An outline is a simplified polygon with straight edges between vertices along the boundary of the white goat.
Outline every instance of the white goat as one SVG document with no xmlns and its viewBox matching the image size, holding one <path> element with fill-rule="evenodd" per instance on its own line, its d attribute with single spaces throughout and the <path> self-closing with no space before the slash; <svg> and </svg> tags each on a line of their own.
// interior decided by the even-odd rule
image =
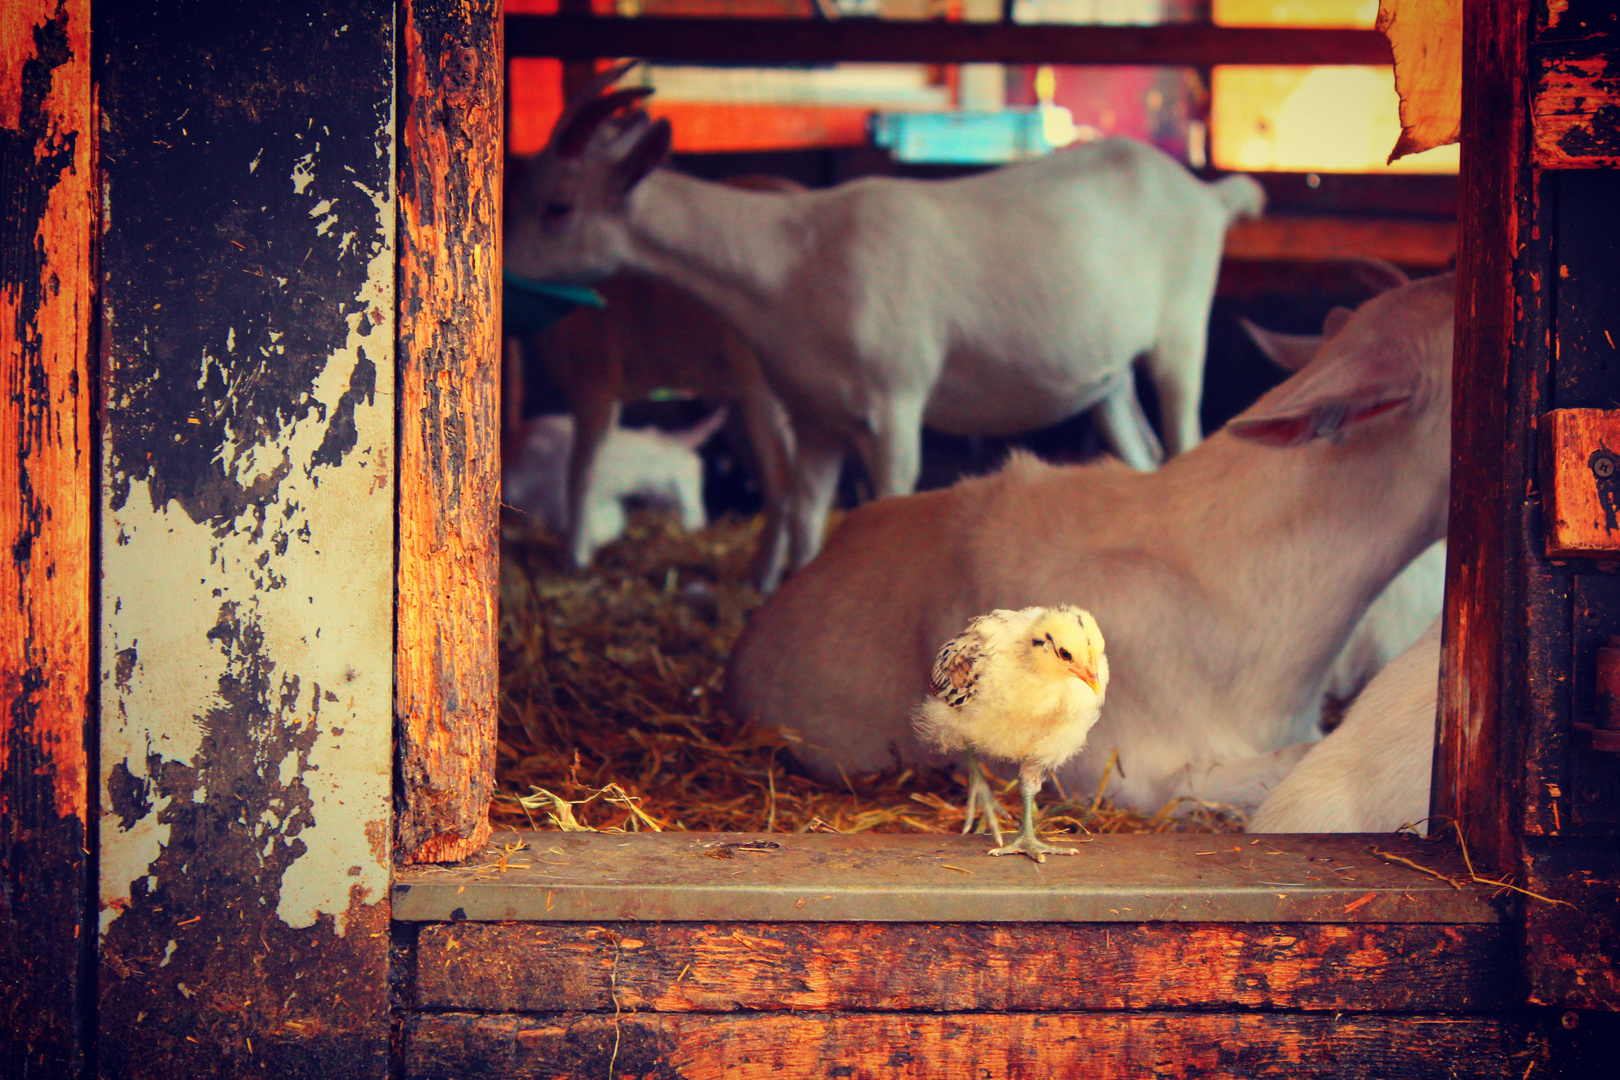
<svg viewBox="0 0 1620 1080">
<path fill-rule="evenodd" d="M 1415 644 L 1379 673 L 1352 704 L 1342 724 L 1313 748 L 1269 793 L 1251 820 L 1247 831 L 1259 833 L 1333 832 L 1386 832 L 1422 822 L 1428 815 L 1438 699 L 1441 624 L 1437 618 Z"/>
<path fill-rule="evenodd" d="M 670 144 L 669 124 L 638 111 L 609 122 L 647 90 L 600 91 L 622 68 L 607 74 L 564 113 L 541 155 L 508 163 L 504 256 L 509 271 L 538 280 L 593 281 L 627 266 L 675 281 L 719 310 L 749 340 L 792 419 L 796 448 L 789 505 L 790 563 L 800 567 L 819 550 L 842 459 L 853 445 L 878 496 L 910 492 L 918 476 L 922 424 L 955 434 L 1013 434 L 1057 422 L 1089 407 L 1109 444 L 1133 467 L 1153 468 L 1162 454 L 1135 396 L 1130 368 L 1139 358 L 1157 388 L 1171 454 L 1197 444 L 1207 320 L 1227 227 L 1234 219 L 1260 213 L 1263 189 L 1243 175 L 1205 186 L 1164 153 L 1139 142 L 1111 139 L 971 177 L 943 182 L 871 177 L 829 189 L 784 195 L 743 191 L 657 169 Z"/>
<path fill-rule="evenodd" d="M 618 538 L 626 527 L 625 500 L 636 499 L 679 512 L 683 527 L 694 532 L 707 524 L 702 497 L 702 462 L 696 450 L 718 429 L 725 412 L 718 411 L 691 428 L 680 432 L 620 428 L 615 424 L 604 435 L 597 448 L 596 463 L 587 499 L 575 510 L 569 506 L 567 478 L 570 458 L 576 439 L 572 415 L 541 416 L 531 421 L 516 459 L 504 463 L 502 501 L 536 519 L 555 534 L 577 537 L 581 562 L 588 565 L 598 549 Z"/>
<path fill-rule="evenodd" d="M 1413 645 L 1441 612 L 1444 596 L 1446 544 L 1442 541 L 1430 546 L 1400 573 L 1370 606 L 1331 668 L 1323 686 L 1323 693 L 1341 703 L 1351 702 L 1392 661 Z"/>
<path fill-rule="evenodd" d="M 712 309 L 678 287 L 642 274 L 624 273 L 600 284 L 607 308 L 581 308 L 530 342 L 553 382 L 564 392 L 573 418 L 573 440 L 568 463 L 566 513 L 554 527 L 568 537 L 568 551 L 576 567 L 588 565 L 601 540 L 594 537 L 588 507 L 605 505 L 597 476 L 605 442 L 617 428 L 621 402 L 643 400 L 660 388 L 684 389 L 703 399 L 735 404 L 748 434 L 754 474 L 764 498 L 766 520 L 752 576 L 762 591 L 770 592 L 779 582 L 786 556 L 786 527 L 783 504 L 792 445 L 786 412 L 765 382 L 754 354 Z"/>
<path fill-rule="evenodd" d="M 931 657 L 971 616 L 992 609 L 1071 603 L 1093 611 L 1107 639 L 1112 671 L 1107 706 L 1082 755 L 1060 772 L 1068 791 L 1095 789 L 1111 751 L 1118 750 L 1122 774 L 1111 791 L 1127 805 L 1155 809 L 1179 794 L 1250 807 L 1309 749 L 1323 679 L 1368 606 L 1405 565 L 1444 534 L 1448 504 L 1453 277 L 1448 275 L 1400 287 L 1366 303 L 1301 370 L 1197 448 L 1149 474 L 1113 465 L 1053 467 L 1019 454 L 998 474 L 930 493 L 881 501 L 857 510 L 836 530 L 823 555 L 754 613 L 727 671 L 729 703 L 737 715 L 796 732 L 804 742 L 797 755 L 821 776 L 924 759 L 906 718 L 925 692 Z"/>
</svg>

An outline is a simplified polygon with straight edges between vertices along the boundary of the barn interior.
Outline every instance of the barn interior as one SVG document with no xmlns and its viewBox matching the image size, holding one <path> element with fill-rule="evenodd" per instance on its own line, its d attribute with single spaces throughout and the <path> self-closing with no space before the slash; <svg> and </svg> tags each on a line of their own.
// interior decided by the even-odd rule
<svg viewBox="0 0 1620 1080">
<path fill-rule="evenodd" d="M 710 181 L 769 175 L 817 190 L 873 175 L 932 180 L 971 175 L 1117 135 L 1151 143 L 1203 179 L 1244 171 L 1265 188 L 1265 216 L 1230 229 L 1209 316 L 1201 430 L 1213 433 L 1287 375 L 1250 340 L 1242 321 L 1291 334 L 1316 334 L 1333 307 L 1356 307 L 1376 292 L 1364 260 L 1387 260 L 1415 278 L 1444 270 L 1455 261 L 1458 157 L 1455 144 L 1387 162 L 1401 129 L 1390 66 L 1348 62 L 1356 56 L 1275 57 L 1265 66 L 1212 54 L 1177 63 L 1051 64 L 917 59 L 871 63 L 829 55 L 806 62 L 792 45 L 745 38 L 748 18 L 800 18 L 812 27 L 840 20 L 1123 26 L 1165 24 L 1371 29 L 1379 5 L 1365 0 L 1034 0 L 1030 3 L 806 0 L 648 0 L 579 6 L 560 0 L 509 0 L 506 151 L 519 156 L 541 152 L 570 96 L 618 58 L 544 55 L 549 45 L 522 37 L 522 16 L 591 11 L 647 19 L 705 17 L 739 26 L 735 42 L 718 33 L 693 58 L 660 56 L 632 67 L 619 85 L 653 87 L 645 108 L 670 122 L 675 139 L 667 167 Z M 628 525 L 581 570 L 570 570 L 567 538 L 516 506 L 503 505 L 501 530 L 500 721 L 493 820 L 508 827 L 549 829 L 885 832 L 956 832 L 964 821 L 962 767 L 922 765 L 818 781 L 796 766 L 788 736 L 729 714 L 721 698 L 726 658 L 749 613 L 764 599 L 748 578 L 763 507 L 746 433 L 734 414 L 701 448 L 704 529 L 687 530 L 670 510 L 631 503 Z M 1041 796 L 1043 829 L 1059 834 L 1242 829 L 1243 808 L 1184 797 L 1156 807 L 1115 804 L 1106 770 L 1100 786 L 1080 792 L 1049 783 Z M 1015 446 L 1053 462 L 1087 462 L 1108 451 L 1089 417 L 1008 436 L 954 436 L 924 429 L 920 491 L 999 469 Z M 502 441 L 508 469 L 538 419 L 568 412 L 568 392 L 546 373 L 547 332 L 514 335 L 510 291 Z M 622 426 L 679 433 L 713 415 L 719 404 L 674 384 L 622 404 Z M 838 507 L 846 511 L 870 499 L 872 487 L 852 453 L 839 480 Z M 1152 423 L 1164 434 L 1152 383 L 1138 371 L 1136 391 Z M 1009 814 L 1017 807 L 1015 782 L 1005 770 L 998 791 Z M 1328 726 L 1344 701 L 1323 701 Z"/>
</svg>

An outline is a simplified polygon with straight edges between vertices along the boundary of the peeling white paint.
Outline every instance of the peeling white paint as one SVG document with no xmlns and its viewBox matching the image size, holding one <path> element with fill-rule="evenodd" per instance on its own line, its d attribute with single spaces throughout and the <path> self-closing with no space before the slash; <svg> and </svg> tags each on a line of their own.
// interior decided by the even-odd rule
<svg viewBox="0 0 1620 1080">
<path fill-rule="evenodd" d="M 226 443 L 219 458 L 236 482 L 249 487 L 290 462 L 262 522 L 253 511 L 242 515 L 220 536 L 211 523 L 197 524 L 175 503 L 153 510 L 149 485 L 134 482 L 123 506 L 114 512 L 103 484 L 102 709 L 101 931 L 106 932 L 170 840 L 170 827 L 157 821 L 168 801 L 152 793 L 153 810 L 124 830 L 105 786 L 116 768 L 125 767 L 137 781 L 147 778 L 147 754 L 188 763 L 202 750 L 206 715 L 222 705 L 220 680 L 227 667 L 220 644 L 207 638 L 227 601 L 264 633 L 260 653 L 274 663 L 273 683 L 296 677 L 299 686 L 280 722 L 313 728 L 315 736 L 306 761 L 291 753 L 279 761 L 280 781 L 307 789 L 314 825 L 296 833 L 308 850 L 282 875 L 278 916 L 291 927 L 307 927 L 325 913 L 345 933 L 352 889 L 367 904 L 387 897 L 392 759 L 394 357 L 394 197 L 391 189 L 368 196 L 374 217 L 363 230 L 374 236 L 366 281 L 350 306 L 348 340 L 330 355 L 309 396 L 313 408 L 270 445 Z M 376 396 L 353 411 L 358 443 L 339 466 L 311 466 L 363 352 L 376 369 Z M 282 806 L 249 823 L 249 835 L 268 855 L 283 832 L 291 808 Z M 293 162 L 290 177 L 301 196 L 315 179 L 318 148 Z M 137 658 L 120 679 L 119 652 L 134 648 Z M 376 138 L 385 147 L 393 144 L 391 116 Z M 205 354 L 198 387 L 218 360 Z M 331 213 L 317 230 L 323 235 L 337 216 Z M 226 336 L 227 351 L 235 348 L 234 325 Z"/>
<path fill-rule="evenodd" d="M 290 176 L 296 194 L 302 195 L 314 179 L 313 165 L 314 161 L 314 153 L 310 152 L 295 161 Z"/>
</svg>

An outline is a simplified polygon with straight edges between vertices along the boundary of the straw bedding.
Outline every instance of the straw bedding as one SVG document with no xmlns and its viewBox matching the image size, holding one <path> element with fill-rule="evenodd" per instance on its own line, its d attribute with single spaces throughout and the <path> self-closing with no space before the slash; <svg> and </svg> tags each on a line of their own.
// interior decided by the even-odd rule
<svg viewBox="0 0 1620 1080">
<path fill-rule="evenodd" d="M 625 537 L 602 551 L 591 571 L 576 576 L 563 571 L 560 544 L 518 518 L 502 520 L 500 723 L 494 820 L 498 825 L 544 829 L 895 832 L 959 832 L 963 821 L 961 772 L 929 767 L 847 777 L 849 782 L 823 783 L 795 773 L 783 738 L 729 716 L 719 700 L 726 656 L 759 594 L 745 581 L 760 519 L 731 519 L 691 535 L 665 516 L 636 514 Z M 1041 798 L 1042 827 L 1047 833 L 1237 830 L 1242 819 L 1218 808 L 1173 804 L 1150 816 L 1117 808 L 1100 792 L 1060 792 L 1049 782 Z M 1016 782 L 997 785 L 1008 821 L 1016 823 Z"/>
</svg>

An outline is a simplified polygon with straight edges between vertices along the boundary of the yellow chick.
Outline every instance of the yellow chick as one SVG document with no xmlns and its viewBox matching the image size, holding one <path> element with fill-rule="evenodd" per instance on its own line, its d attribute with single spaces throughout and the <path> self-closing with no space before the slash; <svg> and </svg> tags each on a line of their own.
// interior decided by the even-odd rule
<svg viewBox="0 0 1620 1080">
<path fill-rule="evenodd" d="M 976 826 L 976 809 L 985 813 L 997 846 L 991 856 L 1022 852 L 1040 863 L 1051 853 L 1074 855 L 1077 849 L 1046 844 L 1036 838 L 1034 801 L 1047 773 L 1078 753 L 1100 715 L 1109 675 L 1102 634 L 1093 615 L 1072 605 L 1014 610 L 999 609 L 973 619 L 964 631 L 941 647 L 930 678 L 930 697 L 914 713 L 914 724 L 922 740 L 965 754 L 970 785 L 964 834 Z M 1004 845 L 993 798 L 977 762 L 978 754 L 1019 762 L 1024 818 L 1016 841 Z"/>
</svg>

